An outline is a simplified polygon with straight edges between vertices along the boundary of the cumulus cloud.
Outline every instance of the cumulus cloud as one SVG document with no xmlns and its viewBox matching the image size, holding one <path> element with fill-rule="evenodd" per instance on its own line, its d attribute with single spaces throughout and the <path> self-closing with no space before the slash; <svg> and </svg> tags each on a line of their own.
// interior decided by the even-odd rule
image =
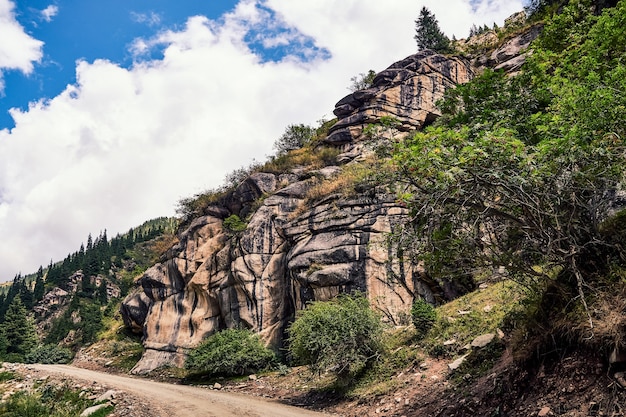
<svg viewBox="0 0 626 417">
<path fill-rule="evenodd" d="M 57 15 L 59 10 L 57 6 L 55 5 L 50 5 L 45 8 L 45 9 L 41 11 L 41 18 L 47 22 L 51 22 L 53 17 Z"/>
<path fill-rule="evenodd" d="M 0 81 L 0 93 L 2 93 L 4 85 L 2 75 L 5 70 L 17 70 L 21 71 L 25 74 L 30 74 L 33 70 L 34 66 L 33 64 L 40 61 L 42 57 L 42 52 L 43 42 L 33 38 L 26 33 L 23 28 L 15 18 L 14 9 L 14 3 L 9 0 L 0 0 L 0 40 Z"/>
<path fill-rule="evenodd" d="M 32 103 L 27 111 L 12 110 L 16 128 L 0 131 L 0 246 L 0 279 L 7 280 L 19 271 L 30 272 L 77 249 L 86 236 L 106 228 L 111 236 L 153 217 L 174 214 L 176 201 L 220 184 L 226 173 L 271 153 L 273 143 L 290 123 L 311 123 L 332 115 L 334 103 L 343 97 L 351 77 L 370 68 L 380 70 L 415 51 L 413 22 L 423 3 L 412 0 L 393 0 L 392 4 L 373 0 L 294 2 L 290 0 L 243 1 L 217 21 L 201 16 L 190 17 L 182 29 L 161 32 L 150 38 L 135 41 L 134 52 L 160 50 L 162 59 L 140 59 L 129 69 L 104 59 L 78 62 L 76 70 L 77 81 L 54 99 Z M 443 7 L 440 1 L 422 2 L 437 14 L 443 28 L 447 30 L 476 23 L 468 0 L 452 0 Z M 260 48 L 293 47 L 291 55 L 274 60 L 259 55 Z M 505 7 L 492 15 L 502 21 L 510 11 Z"/>
</svg>

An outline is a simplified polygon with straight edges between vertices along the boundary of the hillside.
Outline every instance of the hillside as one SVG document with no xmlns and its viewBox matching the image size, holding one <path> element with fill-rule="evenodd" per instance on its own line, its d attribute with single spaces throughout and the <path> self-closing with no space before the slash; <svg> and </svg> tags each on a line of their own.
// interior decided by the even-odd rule
<svg viewBox="0 0 626 417">
<path fill-rule="evenodd" d="M 292 124 L 278 140 L 274 157 L 230 173 L 224 186 L 180 201 L 180 221 L 159 218 L 109 241 L 105 231 L 76 252 L 26 278 L 17 276 L 0 304 L 1 317 L 20 317 L 14 299 L 33 311 L 44 354 L 69 348 L 80 366 L 132 371 L 136 374 L 209 381 L 228 390 L 244 389 L 297 404 L 320 405 L 341 415 L 503 415 L 621 415 L 626 385 L 625 238 L 626 95 L 626 2 L 535 1 L 530 19 L 523 13 L 512 16 L 503 28 L 477 30 L 473 37 L 453 43 L 455 54 L 423 50 L 389 66 L 336 104 L 334 118 L 315 127 Z M 341 324 L 345 301 L 354 315 L 341 337 L 374 319 L 367 337 L 342 343 L 320 353 L 328 357 L 350 344 L 373 349 L 364 356 L 346 356 L 321 365 L 317 356 L 296 351 L 297 322 L 308 315 L 332 310 L 329 327 L 319 329 L 313 345 L 322 345 Z M 261 364 L 220 368 L 214 372 L 190 367 L 188 358 L 209 355 L 198 347 L 222 334 L 224 352 L 238 332 L 248 331 L 259 344 L 249 356 L 267 355 Z M 30 360 L 22 345 L 5 349 L 5 360 Z M 247 380 L 224 381 L 225 375 L 275 371 Z M 355 318 L 361 295 L 368 312 Z"/>
</svg>

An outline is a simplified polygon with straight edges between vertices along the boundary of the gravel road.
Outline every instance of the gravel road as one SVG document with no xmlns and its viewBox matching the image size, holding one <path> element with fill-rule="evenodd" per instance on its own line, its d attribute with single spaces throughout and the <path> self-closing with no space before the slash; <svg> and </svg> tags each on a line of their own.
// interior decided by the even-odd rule
<svg viewBox="0 0 626 417">
<path fill-rule="evenodd" d="M 320 417 L 329 415 L 286 405 L 273 401 L 248 396 L 222 392 L 190 386 L 167 384 L 139 378 L 135 378 L 109 374 L 63 365 L 29 365 L 31 368 L 49 373 L 61 374 L 65 377 L 103 384 L 146 400 L 157 409 L 162 411 L 162 416 L 195 417 Z"/>
</svg>

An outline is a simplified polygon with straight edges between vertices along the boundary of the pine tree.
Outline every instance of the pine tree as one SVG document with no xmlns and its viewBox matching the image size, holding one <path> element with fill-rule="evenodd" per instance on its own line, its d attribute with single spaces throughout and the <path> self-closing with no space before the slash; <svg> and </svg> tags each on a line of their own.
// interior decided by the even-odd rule
<svg viewBox="0 0 626 417">
<path fill-rule="evenodd" d="M 37 272 L 35 284 L 34 288 L 33 293 L 34 302 L 40 301 L 43 298 L 45 289 L 44 286 L 44 282 L 43 277 L 44 275 L 42 266 L 40 266 L 38 271 Z"/>
<path fill-rule="evenodd" d="M 6 340 L 6 354 L 14 354 L 21 358 L 35 347 L 37 342 L 35 327 L 32 320 L 28 315 L 26 309 L 22 303 L 20 297 L 15 297 L 11 303 L 6 313 L 4 322 L 1 326 L 1 330 Z"/>
<path fill-rule="evenodd" d="M 451 52 L 451 46 L 449 38 L 442 32 L 434 15 L 425 6 L 421 10 L 419 18 L 415 21 L 416 25 L 416 33 L 414 37 L 417 43 L 418 50 L 429 49 L 442 53 L 447 53 Z"/>
</svg>

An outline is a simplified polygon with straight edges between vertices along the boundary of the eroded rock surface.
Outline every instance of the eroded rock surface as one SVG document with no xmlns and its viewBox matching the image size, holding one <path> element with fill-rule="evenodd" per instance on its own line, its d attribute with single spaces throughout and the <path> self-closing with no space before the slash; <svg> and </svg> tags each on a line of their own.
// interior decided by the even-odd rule
<svg viewBox="0 0 626 417">
<path fill-rule="evenodd" d="M 399 129 L 405 131 L 418 129 L 433 121 L 441 114 L 435 103 L 442 98 L 445 90 L 458 84 L 467 82 L 474 76 L 469 61 L 459 57 L 448 57 L 426 50 L 410 56 L 398 62 L 376 75 L 371 88 L 357 91 L 345 97 L 337 103 L 334 112 L 338 119 L 328 135 L 327 142 L 336 145 L 343 145 L 362 139 L 363 131 L 367 125 L 378 122 L 382 116 L 391 116 L 399 122 Z"/>
<path fill-rule="evenodd" d="M 407 210 L 395 197 L 373 189 L 353 197 L 338 193 L 316 200 L 307 199 L 307 193 L 313 186 L 341 174 L 341 166 L 332 166 L 311 172 L 298 168 L 281 174 L 255 173 L 229 194 L 188 224 L 179 234 L 179 243 L 169 250 L 163 261 L 149 269 L 139 280 L 137 288 L 123 303 L 122 311 L 127 327 L 143 333 L 145 354 L 133 371 L 141 374 L 163 365 L 181 366 L 187 351 L 213 332 L 226 328 L 244 326 L 258 332 L 269 346 L 281 347 L 286 327 L 294 319 L 295 312 L 313 300 L 328 300 L 342 293 L 357 290 L 366 294 L 372 304 L 390 323 L 406 323 L 411 305 L 417 294 L 432 301 L 445 295 L 449 288 L 422 276 L 418 267 L 399 258 L 386 239 L 394 226 L 406 220 Z M 365 124 L 379 122 L 382 116 L 392 116 L 400 122 L 400 129 L 410 130 L 422 127 L 439 114 L 434 104 L 446 89 L 473 77 L 468 62 L 460 58 L 449 58 L 428 51 L 401 60 L 376 76 L 373 88 L 353 93 L 339 102 L 335 111 L 339 119 L 326 141 L 345 150 L 358 142 Z M 243 232 L 231 232 L 224 227 L 224 220 L 234 214 L 249 220 Z M 360 148 L 353 147 L 356 156 Z"/>
</svg>

